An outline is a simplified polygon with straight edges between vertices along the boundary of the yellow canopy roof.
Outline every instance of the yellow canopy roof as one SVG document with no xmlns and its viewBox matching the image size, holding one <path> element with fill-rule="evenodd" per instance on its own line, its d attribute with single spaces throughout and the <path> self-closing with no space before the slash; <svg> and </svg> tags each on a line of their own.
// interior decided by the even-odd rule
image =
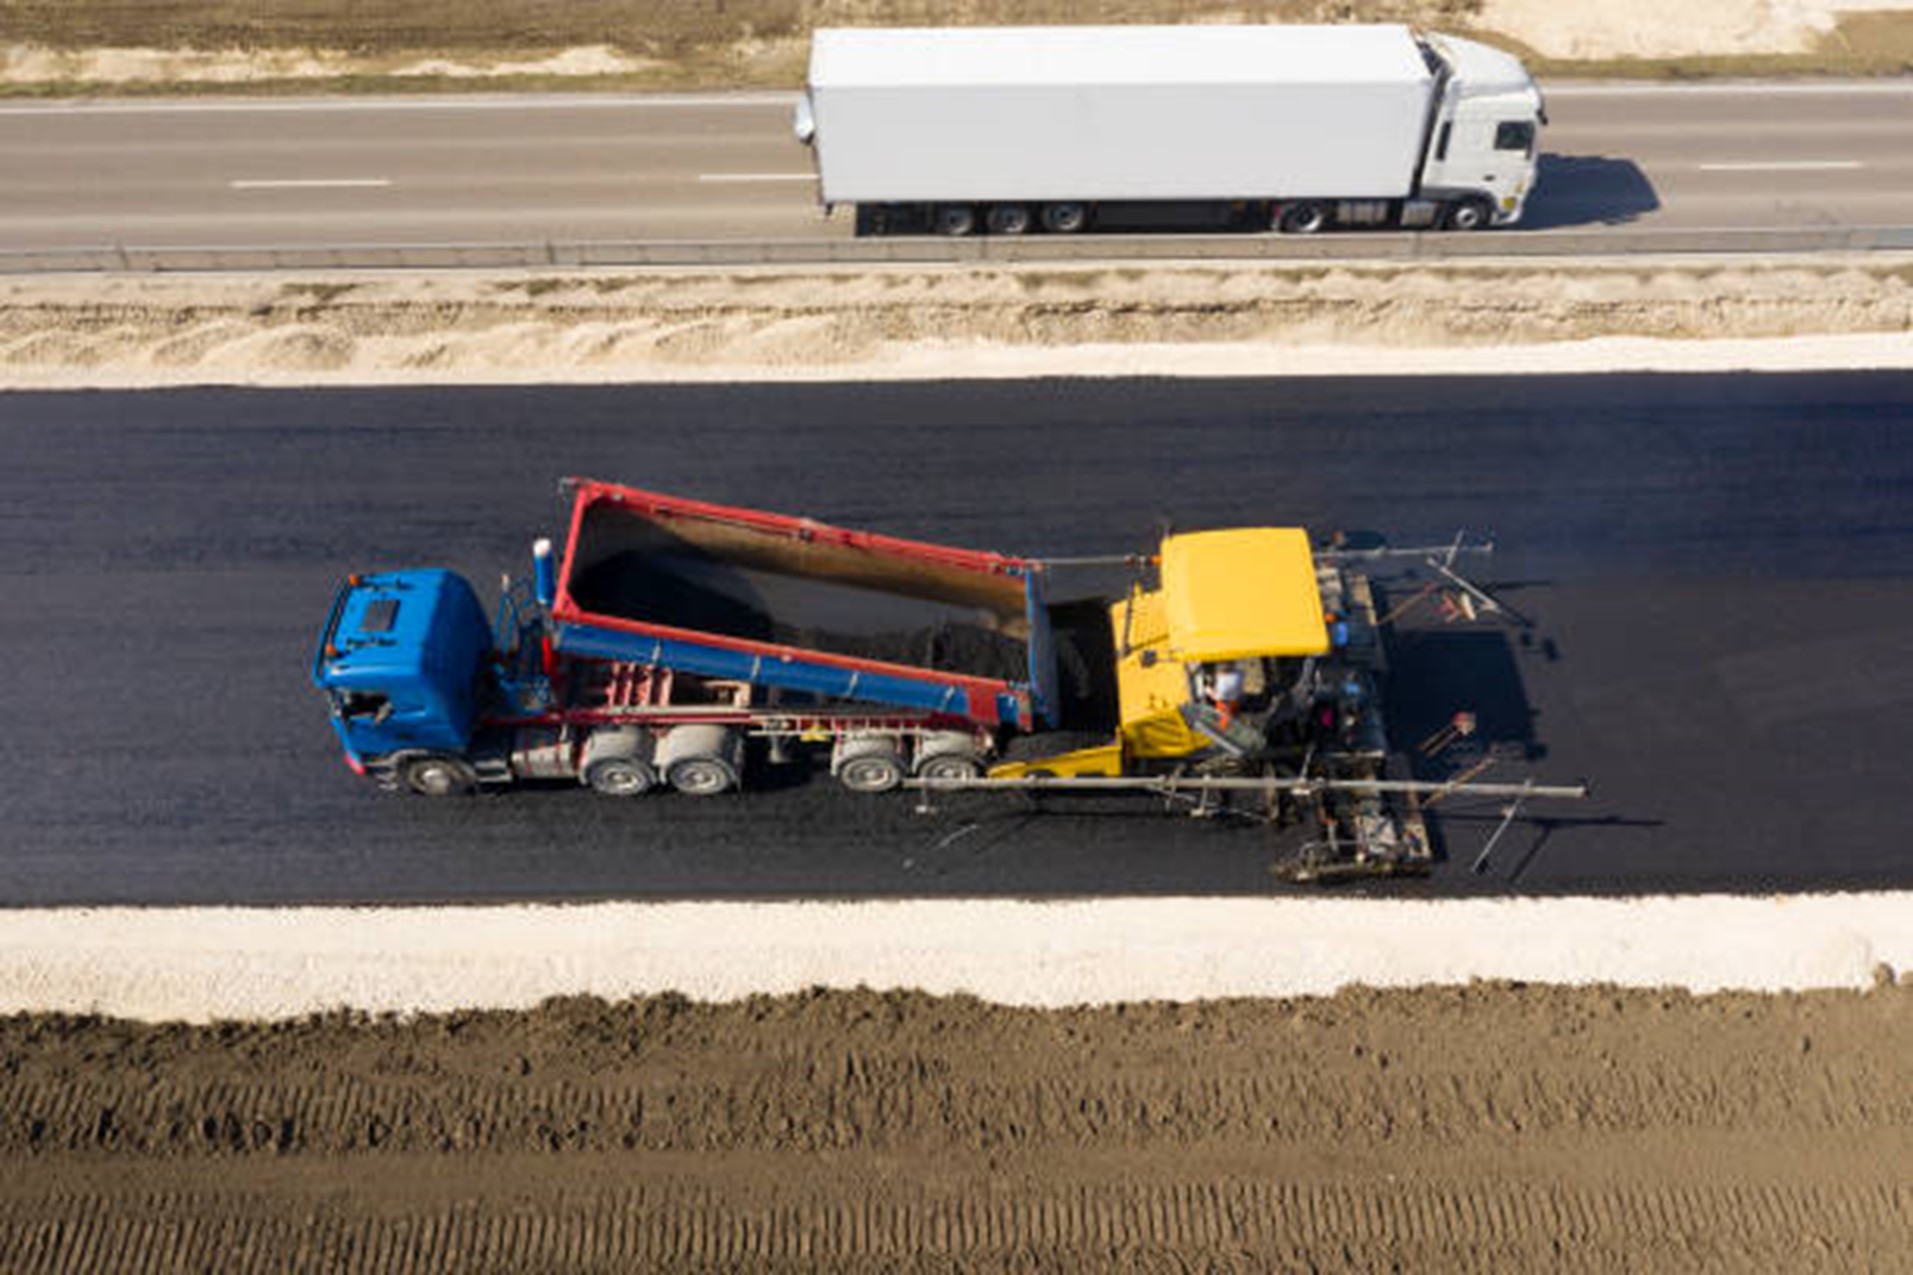
<svg viewBox="0 0 1913 1275">
<path fill-rule="evenodd" d="M 1310 542 L 1302 528 L 1253 528 L 1212 531 L 1170 536 L 1162 543 L 1161 576 L 1171 649 L 1182 662 L 1215 662 L 1263 656 L 1294 656 L 1326 653 L 1330 646 Z"/>
</svg>

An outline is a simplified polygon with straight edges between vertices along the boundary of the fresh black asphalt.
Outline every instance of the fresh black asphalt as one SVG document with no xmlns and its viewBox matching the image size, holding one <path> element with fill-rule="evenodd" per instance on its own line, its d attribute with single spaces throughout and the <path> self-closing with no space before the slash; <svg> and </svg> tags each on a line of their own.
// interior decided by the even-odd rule
<svg viewBox="0 0 1913 1275">
<path fill-rule="evenodd" d="M 733 799 L 612 801 L 580 791 L 521 792 L 451 803 L 380 796 L 345 770 L 306 672 L 337 579 L 350 570 L 443 563 L 468 572 L 487 594 L 500 571 L 524 572 L 533 536 L 562 533 L 559 477 L 592 476 L 952 544 L 1045 556 L 1146 550 L 1162 524 L 1298 523 L 1424 541 L 1491 531 L 1501 549 L 1475 570 L 1534 627 L 1426 627 L 1400 654 L 1397 741 L 1410 745 L 1460 707 L 1514 756 L 1483 776 L 1592 780 L 1589 802 L 1540 808 L 1501 839 L 1484 873 L 1469 870 L 1496 817 L 1492 805 L 1443 807 L 1446 856 L 1432 880 L 1381 887 L 1405 895 L 1906 887 L 1913 745 L 1913 375 L 1745 375 L 1039 382 L 872 385 L 19 393 L 0 395 L 0 705 L 0 904 L 135 903 L 1270 892 L 1271 843 L 1262 829 L 1124 809 L 1037 813 L 1015 798 L 969 798 L 922 817 L 906 799 L 851 798 L 820 777 Z"/>
</svg>

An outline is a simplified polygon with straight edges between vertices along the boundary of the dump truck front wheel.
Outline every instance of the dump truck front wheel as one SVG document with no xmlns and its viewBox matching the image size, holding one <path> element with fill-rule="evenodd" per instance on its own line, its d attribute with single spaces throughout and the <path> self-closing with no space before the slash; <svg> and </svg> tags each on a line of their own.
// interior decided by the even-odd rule
<svg viewBox="0 0 1913 1275">
<path fill-rule="evenodd" d="M 403 765 L 401 772 L 406 787 L 415 794 L 432 797 L 459 796 L 471 793 L 477 787 L 477 776 L 470 764 L 459 758 L 445 755 L 428 754 L 409 759 Z"/>
</svg>

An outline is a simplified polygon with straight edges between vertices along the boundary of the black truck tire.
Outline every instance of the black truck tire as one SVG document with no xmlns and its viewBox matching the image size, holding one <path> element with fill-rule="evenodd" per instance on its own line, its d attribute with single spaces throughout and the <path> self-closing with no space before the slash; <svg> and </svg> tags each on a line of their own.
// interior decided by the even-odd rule
<svg viewBox="0 0 1913 1275">
<path fill-rule="evenodd" d="M 949 237 L 969 236 L 974 230 L 976 223 L 975 209 L 967 204 L 944 204 L 935 206 L 931 215 L 931 226 L 937 234 Z"/>
<path fill-rule="evenodd" d="M 1332 218 L 1328 205 L 1318 201 L 1306 200 L 1288 205 L 1282 210 L 1279 221 L 1279 227 L 1282 232 L 1292 234 L 1315 234 L 1331 226 Z"/>
<path fill-rule="evenodd" d="M 1485 229 L 1493 224 L 1494 207 L 1485 197 L 1475 196 L 1461 200 L 1449 208 L 1443 220 L 1445 228 L 1457 231 L 1470 232 Z"/>
<path fill-rule="evenodd" d="M 741 787 L 743 760 L 743 736 L 736 728 L 714 724 L 690 724 L 671 728 L 659 742 L 653 761 L 667 783 L 679 792 L 692 796 L 713 796 Z"/>
<path fill-rule="evenodd" d="M 443 754 L 422 754 L 405 759 L 400 765 L 400 776 L 406 788 L 417 795 L 432 797 L 461 796 L 471 794 L 477 787 L 477 773 L 465 759 Z"/>
<path fill-rule="evenodd" d="M 1027 234 L 1032 227 L 1034 220 L 1027 205 L 1019 203 L 992 204 L 987 211 L 985 222 L 987 230 L 993 235 L 1014 236 Z"/>
<path fill-rule="evenodd" d="M 833 761 L 836 776 L 846 789 L 857 793 L 872 794 L 893 791 L 901 785 L 906 777 L 901 741 L 896 735 L 885 732 L 870 732 L 844 736 L 838 740 Z"/>
<path fill-rule="evenodd" d="M 628 797 L 643 795 L 656 787 L 657 776 L 648 764 L 636 758 L 608 758 L 588 766 L 583 775 L 584 782 L 596 792 L 607 796 Z"/>
<path fill-rule="evenodd" d="M 1060 201 L 1043 204 L 1040 213 L 1040 221 L 1045 231 L 1054 234 L 1075 234 L 1085 229 L 1089 220 L 1088 209 L 1085 204 L 1073 201 Z"/>
</svg>

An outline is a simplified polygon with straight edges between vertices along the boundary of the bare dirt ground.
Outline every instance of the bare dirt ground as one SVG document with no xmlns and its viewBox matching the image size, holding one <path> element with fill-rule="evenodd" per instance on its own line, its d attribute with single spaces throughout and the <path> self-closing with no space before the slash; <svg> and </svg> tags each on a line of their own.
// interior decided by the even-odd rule
<svg viewBox="0 0 1913 1275">
<path fill-rule="evenodd" d="M 0 94 L 240 89 L 258 91 L 399 90 L 455 86 L 656 88 L 795 87 L 802 81 L 810 31 L 821 26 L 1180 22 L 1406 22 L 1434 30 L 1476 35 L 1521 52 L 1543 73 L 1648 75 L 1789 74 L 1899 74 L 1913 67 L 1913 8 L 1909 0 L 1693 0 L 1677 7 L 1654 0 L 1605 0 L 1599 5 L 1540 0 L 970 0 L 727 0 L 713 5 L 663 0 L 571 0 L 561 5 L 519 0 L 411 0 L 405 5 L 324 4 L 306 0 L 10 0 L 0 8 Z"/>
<path fill-rule="evenodd" d="M 1913 262 L 1898 255 L 1725 264 L 1667 261 L 1520 264 L 898 267 L 521 275 L 50 277 L 0 278 L 0 386 L 551 381 L 978 375 L 1500 370 L 1669 366 L 1683 347 L 1704 366 L 1737 365 L 1705 343 L 1724 339 L 1787 344 L 1778 362 L 1810 367 L 1806 337 L 1860 341 L 1834 362 L 1849 366 L 1902 366 L 1913 353 Z"/>
<path fill-rule="evenodd" d="M 678 999 L 553 1001 L 533 1012 L 192 1027 L 53 1017 L 0 1019 L 0 1265 L 10 1272 L 116 1270 L 782 1270 L 1896 1270 L 1913 1262 L 1913 989 L 1884 982 L 1871 991 L 1764 996 L 1486 985 L 1305 999 L 1035 1011 L 905 993 L 822 993 L 709 1006 Z"/>
</svg>

